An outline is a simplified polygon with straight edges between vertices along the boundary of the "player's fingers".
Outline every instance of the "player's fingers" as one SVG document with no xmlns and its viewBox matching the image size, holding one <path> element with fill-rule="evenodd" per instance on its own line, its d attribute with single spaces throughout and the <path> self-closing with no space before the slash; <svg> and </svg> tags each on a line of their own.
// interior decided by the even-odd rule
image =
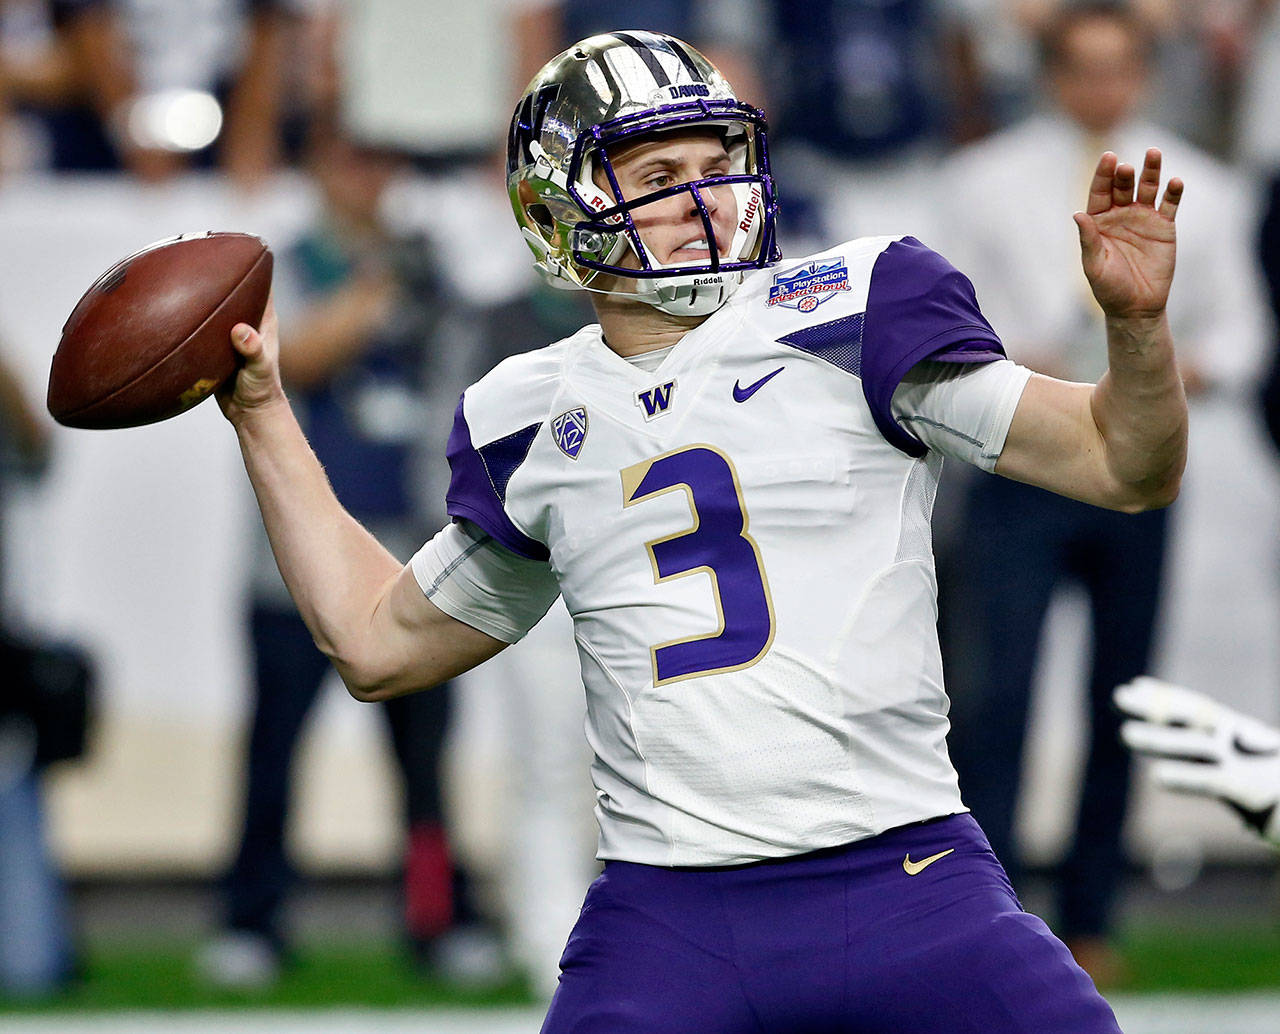
<svg viewBox="0 0 1280 1034">
<path fill-rule="evenodd" d="M 1135 199 L 1137 203 L 1154 207 L 1159 191 L 1161 163 L 1162 157 L 1158 148 L 1151 148 L 1146 153 L 1143 168 L 1138 181 Z"/>
<path fill-rule="evenodd" d="M 1133 165 L 1126 163 L 1122 163 L 1116 166 L 1111 200 L 1113 205 L 1119 207 L 1128 206 L 1134 201 L 1135 171 Z"/>
<path fill-rule="evenodd" d="M 1081 248 L 1086 271 L 1088 270 L 1100 245 L 1098 229 L 1092 216 L 1081 212 L 1073 213 L 1073 219 L 1077 226 L 1079 232 Z"/>
<path fill-rule="evenodd" d="M 1198 729 L 1173 727 L 1138 721 L 1129 721 L 1122 724 L 1120 734 L 1123 741 L 1130 749 L 1140 753 L 1181 760 L 1207 762 L 1217 761 L 1220 757 L 1220 749 L 1212 734 Z"/>
<path fill-rule="evenodd" d="M 1107 151 L 1100 158 L 1091 181 L 1086 209 L 1087 214 L 1095 215 L 1107 210 L 1111 206 L 1117 157 L 1113 152 Z"/>
<path fill-rule="evenodd" d="M 261 354 L 263 349 L 262 336 L 252 327 L 246 323 L 238 323 L 232 328 L 231 335 L 232 343 L 237 352 L 247 360 L 253 360 Z"/>
<path fill-rule="evenodd" d="M 1169 179 L 1159 210 L 1160 215 L 1171 220 L 1175 218 L 1178 206 L 1183 196 L 1184 182 L 1179 178 Z"/>
</svg>

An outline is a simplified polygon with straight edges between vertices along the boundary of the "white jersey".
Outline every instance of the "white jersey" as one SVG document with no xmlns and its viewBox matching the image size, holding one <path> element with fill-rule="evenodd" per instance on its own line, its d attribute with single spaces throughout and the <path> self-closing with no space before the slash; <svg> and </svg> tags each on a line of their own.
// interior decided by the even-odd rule
<svg viewBox="0 0 1280 1034">
<path fill-rule="evenodd" d="M 573 616 L 586 693 L 602 857 L 660 865 L 719 865 L 792 855 L 864 838 L 899 825 L 965 810 L 944 742 L 948 724 L 938 641 L 930 515 L 942 457 L 905 428 L 941 425 L 940 420 L 897 421 L 890 403 L 904 376 L 921 362 L 980 364 L 1003 358 L 1000 342 L 979 311 L 969 282 L 940 257 L 909 237 L 857 241 L 749 279 L 727 305 L 683 337 L 657 369 L 648 373 L 610 351 L 594 324 L 556 345 L 507 360 L 463 394 L 449 445 L 454 546 L 426 547 L 413 562 L 419 582 L 441 608 L 508 641 L 532 624 L 559 591 Z M 989 432 L 976 451 L 993 465 L 1027 374 L 1001 379 L 977 425 Z M 450 587 L 467 558 L 488 549 L 484 570 Z M 508 619 L 493 623 L 471 617 L 493 603 L 494 583 Z"/>
</svg>

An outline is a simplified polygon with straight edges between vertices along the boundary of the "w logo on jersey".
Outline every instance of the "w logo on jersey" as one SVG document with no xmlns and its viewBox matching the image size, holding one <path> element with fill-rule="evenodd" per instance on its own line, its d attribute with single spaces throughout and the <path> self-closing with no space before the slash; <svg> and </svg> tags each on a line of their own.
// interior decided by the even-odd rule
<svg viewBox="0 0 1280 1034">
<path fill-rule="evenodd" d="M 847 266 L 842 258 L 826 264 L 813 263 L 794 269 L 775 274 L 766 303 L 770 307 L 778 305 L 793 308 L 806 313 L 811 311 L 838 292 L 850 290 Z"/>
<path fill-rule="evenodd" d="M 588 427 L 587 410 L 583 407 L 577 407 L 558 416 L 552 421 L 552 430 L 555 443 L 566 456 L 576 460 L 584 442 Z"/>
<path fill-rule="evenodd" d="M 635 396 L 637 406 L 641 407 L 647 421 L 667 413 L 676 382 L 672 380 L 642 392 L 637 392 Z"/>
</svg>

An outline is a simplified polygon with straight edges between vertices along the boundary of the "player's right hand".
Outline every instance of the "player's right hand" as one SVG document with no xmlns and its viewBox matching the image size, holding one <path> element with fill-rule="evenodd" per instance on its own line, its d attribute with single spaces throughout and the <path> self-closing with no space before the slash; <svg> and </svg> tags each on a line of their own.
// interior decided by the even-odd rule
<svg viewBox="0 0 1280 1034">
<path fill-rule="evenodd" d="M 1151 771 L 1157 783 L 1168 790 L 1217 797 L 1232 806 L 1247 822 L 1270 841 L 1280 846 L 1280 731 L 1236 711 L 1203 694 L 1144 675 L 1115 689 L 1113 703 L 1130 719 L 1121 726 L 1120 736 L 1131 749 L 1156 759 Z"/>
<path fill-rule="evenodd" d="M 233 378 L 217 392 L 218 402 L 225 416 L 234 424 L 251 412 L 285 401 L 279 370 L 279 349 L 278 326 L 273 300 L 269 297 L 260 327 L 256 329 L 245 323 L 236 324 L 231 333 L 232 345 L 245 361 Z"/>
</svg>

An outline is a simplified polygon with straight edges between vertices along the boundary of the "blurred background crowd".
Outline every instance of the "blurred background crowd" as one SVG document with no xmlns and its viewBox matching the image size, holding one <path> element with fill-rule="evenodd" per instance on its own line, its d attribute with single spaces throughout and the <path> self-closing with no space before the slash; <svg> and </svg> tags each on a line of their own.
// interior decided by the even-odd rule
<svg viewBox="0 0 1280 1034">
<path fill-rule="evenodd" d="M 386 924 L 414 966 L 467 981 L 521 969 L 539 995 L 554 988 L 557 957 L 595 864 L 582 700 L 568 616 L 559 608 L 524 642 L 449 687 L 387 705 L 358 705 L 338 691 L 278 580 L 228 433 L 211 405 L 161 427 L 93 434 L 55 428 L 42 411 L 43 384 L 62 320 L 100 269 L 156 238 L 206 228 L 260 232 L 274 248 L 284 376 L 309 435 L 343 503 L 404 559 L 443 523 L 443 447 L 458 392 L 504 356 L 557 340 L 592 318 L 584 297 L 541 288 L 511 219 L 501 175 L 506 126 L 515 100 L 541 63 L 576 39 L 618 27 L 665 30 L 704 49 L 747 100 L 766 109 L 787 257 L 867 234 L 913 233 L 965 271 L 1012 358 L 1054 376 L 1093 381 L 1106 366 L 1100 313 L 1086 289 L 1072 221 L 1102 149 L 1135 163 L 1154 144 L 1189 187 L 1179 218 L 1179 271 L 1170 312 L 1193 412 L 1192 457 L 1182 501 L 1137 518 L 1106 514 L 1007 482 L 948 469 L 934 527 L 960 789 L 1017 883 L 1049 873 L 1048 918 L 1100 983 L 1125 978 L 1113 936 L 1134 865 L 1177 888 L 1208 863 L 1271 864 L 1228 814 L 1159 798 L 1134 782 L 1108 703 L 1112 687 L 1148 670 L 1193 683 L 1266 720 L 1280 712 L 1280 584 L 1277 580 L 1280 412 L 1274 322 L 1280 291 L 1280 10 L 1275 0 L 806 0 L 468 0 L 0 0 L 0 405 L 4 413 L 3 684 L 0 694 L 0 996 L 43 995 L 73 982 L 78 969 L 77 896 L 96 883 L 190 880 L 212 888 L 190 964 L 211 985 L 263 988 L 287 972 L 295 944 L 288 900 L 297 875 L 396 880 L 399 902 Z"/>
</svg>

